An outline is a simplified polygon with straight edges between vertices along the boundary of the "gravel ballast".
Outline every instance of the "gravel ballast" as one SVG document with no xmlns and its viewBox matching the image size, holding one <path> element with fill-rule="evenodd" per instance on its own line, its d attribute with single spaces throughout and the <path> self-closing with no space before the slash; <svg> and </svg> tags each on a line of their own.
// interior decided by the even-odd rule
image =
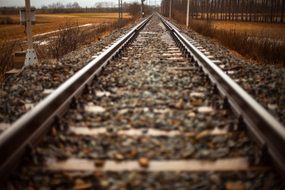
<svg viewBox="0 0 285 190">
<path fill-rule="evenodd" d="M 60 85 L 91 60 L 93 59 L 112 43 L 128 31 L 133 26 L 128 26 L 121 29 L 114 31 L 108 36 L 100 40 L 70 53 L 57 60 L 43 60 L 38 64 L 24 68 L 23 71 L 16 75 L 11 75 L 1 84 L 0 91 L 0 133 L 8 127 L 11 123 L 15 121 L 21 116 L 28 111 Z"/>
<path fill-rule="evenodd" d="M 60 123 L 54 125 L 39 145 L 30 149 L 25 156 L 21 165 L 7 180 L 3 187 L 31 189 L 135 189 L 218 189 L 273 189 L 282 187 L 282 182 L 270 162 L 263 162 L 260 150 L 250 138 L 244 128 L 239 128 L 238 119 L 224 103 L 223 98 L 215 91 L 210 82 L 202 71 L 185 58 L 157 16 L 154 16 L 133 42 L 96 77 L 91 86 L 90 90 L 77 99 L 77 104 L 68 110 Z M 198 170 L 174 170 L 179 165 L 174 165 L 170 172 L 163 169 L 172 167 L 162 166 L 156 171 L 152 170 L 154 162 L 177 161 L 198 161 Z M 225 159 L 232 160 L 238 158 L 244 160 L 236 165 L 230 165 L 228 170 L 213 171 L 212 168 L 202 170 L 206 163 L 211 164 Z M 65 165 L 64 169 L 51 170 L 73 159 L 83 161 L 82 165 L 78 164 Z M 134 172 L 129 165 L 124 165 L 125 162 L 137 163 L 138 167 Z M 114 167 L 107 167 L 110 162 L 115 162 Z"/>
<path fill-rule="evenodd" d="M 261 64 L 245 58 L 241 56 L 237 53 L 228 49 L 216 40 L 204 36 L 190 29 L 186 30 L 185 27 L 177 25 L 186 35 L 185 35 L 189 40 L 193 40 L 196 42 L 195 47 L 202 47 L 202 50 L 207 53 L 208 56 L 214 56 L 210 58 L 213 60 L 218 60 L 217 65 L 223 70 L 246 91 L 253 97 L 276 118 L 285 126 L 285 68 L 279 65 Z"/>
</svg>

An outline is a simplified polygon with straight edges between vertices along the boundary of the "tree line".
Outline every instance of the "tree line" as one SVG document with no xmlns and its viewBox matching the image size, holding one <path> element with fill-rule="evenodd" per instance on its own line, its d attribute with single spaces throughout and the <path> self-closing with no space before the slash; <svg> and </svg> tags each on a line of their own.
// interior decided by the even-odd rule
<svg viewBox="0 0 285 190">
<path fill-rule="evenodd" d="M 102 13 L 109 12 L 118 12 L 118 5 L 113 3 L 103 2 L 96 2 L 93 7 L 80 7 L 80 5 L 77 2 L 65 4 L 59 3 L 53 3 L 48 5 L 42 6 L 43 7 L 37 9 L 33 6 L 32 9 L 36 9 L 36 13 L 38 14 L 67 13 L 94 13 L 98 12 Z M 140 3 L 135 2 L 133 3 L 123 3 L 122 6 L 122 11 L 124 12 L 128 12 L 131 16 L 135 16 L 136 17 L 141 16 L 141 12 L 142 8 Z M 23 9 L 25 7 L 0 7 L 0 15 L 15 15 L 19 14 L 19 9 Z M 148 15 L 156 8 L 144 4 L 143 9 L 146 15 Z"/>
<path fill-rule="evenodd" d="M 62 13 L 92 13 L 101 12 L 99 13 L 106 12 L 116 12 L 119 10 L 116 8 L 108 8 L 100 7 L 102 8 L 93 7 L 89 7 L 83 8 L 85 7 L 75 8 L 47 8 L 43 7 L 39 8 L 31 7 L 34 9 L 36 9 L 36 13 L 39 14 L 43 14 Z M 25 8 L 23 7 L 4 7 L 0 8 L 0 15 L 17 15 L 19 14 L 19 10 Z"/>
<path fill-rule="evenodd" d="M 255 22 L 279 22 L 284 23 L 285 21 L 284 15 L 285 7 L 285 0 L 190 0 L 190 18 L 195 19 L 220 20 L 242 21 Z M 179 12 L 186 15 L 187 7 L 187 0 L 172 0 L 172 14 Z M 170 0 L 162 0 L 161 7 L 161 11 L 165 16 L 169 16 L 170 8 Z"/>
<path fill-rule="evenodd" d="M 53 3 L 45 5 L 44 5 L 39 8 L 31 7 L 37 10 L 36 11 L 36 12 L 41 14 L 42 13 L 46 14 L 53 13 L 84 13 L 103 12 L 117 12 L 118 10 L 118 5 L 114 3 L 110 2 L 95 2 L 93 7 L 81 7 L 78 2 L 76 2 L 64 4 L 60 2 L 55 2 L 57 3 Z M 18 7 L 14 6 L 16 7 L 0 7 L 0 15 L 12 15 L 19 14 L 19 9 L 23 9 L 25 7 Z M 128 9 L 126 8 L 131 5 L 124 2 L 123 7 L 124 9 Z"/>
</svg>

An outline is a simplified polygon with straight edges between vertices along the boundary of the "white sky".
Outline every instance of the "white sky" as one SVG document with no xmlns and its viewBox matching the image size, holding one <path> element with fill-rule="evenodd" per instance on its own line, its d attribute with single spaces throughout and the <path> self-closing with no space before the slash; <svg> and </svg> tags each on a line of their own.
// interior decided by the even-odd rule
<svg viewBox="0 0 285 190">
<path fill-rule="evenodd" d="M 86 7 L 94 6 L 96 2 L 112 2 L 116 4 L 118 3 L 118 0 L 31 0 L 31 5 L 36 7 L 40 7 L 43 5 L 47 5 L 53 3 L 60 2 L 64 4 L 75 2 L 78 2 L 82 7 Z M 0 0 L 0 7 L 7 6 L 24 6 L 25 2 L 25 0 Z M 153 5 L 156 3 L 158 5 L 159 5 L 161 0 L 146 0 L 147 3 Z M 123 0 L 123 2 L 140 2 L 140 0 Z"/>
</svg>

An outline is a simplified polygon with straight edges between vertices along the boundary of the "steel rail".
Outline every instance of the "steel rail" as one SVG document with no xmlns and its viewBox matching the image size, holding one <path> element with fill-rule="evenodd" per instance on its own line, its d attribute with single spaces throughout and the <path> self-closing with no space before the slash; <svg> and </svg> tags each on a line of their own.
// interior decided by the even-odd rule
<svg viewBox="0 0 285 190">
<path fill-rule="evenodd" d="M 212 83 L 219 91 L 237 115 L 241 122 L 245 123 L 250 133 L 255 139 L 265 152 L 268 152 L 283 177 L 285 177 L 285 127 L 279 122 L 264 108 L 252 97 L 235 82 L 216 65 L 199 50 L 193 45 L 180 33 L 179 29 L 172 24 L 166 19 L 160 15 L 159 16 L 161 20 L 169 31 L 176 42 L 179 43 L 184 50 L 191 58 L 204 72 L 209 78 Z"/>
<path fill-rule="evenodd" d="M 119 40 L 96 58 L 90 62 L 60 86 L 51 94 L 42 101 L 30 111 L 25 114 L 0 135 L 0 180 L 4 178 L 11 169 L 16 166 L 21 156 L 25 151 L 26 148 L 32 145 L 43 135 L 48 131 L 50 124 L 57 120 L 55 119 L 63 114 L 71 103 L 82 91 L 86 87 L 91 83 L 94 78 L 108 63 L 112 58 L 116 55 L 132 40 L 136 37 L 139 32 L 148 22 L 152 16 L 149 16 L 137 25 L 128 33 Z"/>
</svg>

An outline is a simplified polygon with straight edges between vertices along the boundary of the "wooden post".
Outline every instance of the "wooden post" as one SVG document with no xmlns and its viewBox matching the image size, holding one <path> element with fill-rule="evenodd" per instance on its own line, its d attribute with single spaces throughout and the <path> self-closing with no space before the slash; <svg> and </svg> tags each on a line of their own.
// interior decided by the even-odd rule
<svg viewBox="0 0 285 190">
<path fill-rule="evenodd" d="M 122 4 L 122 0 L 120 2 L 120 12 L 121 16 L 120 17 L 122 21 L 123 18 L 123 11 Z"/>
<path fill-rule="evenodd" d="M 28 45 L 28 49 L 33 49 L 32 34 L 32 30 L 31 15 L 30 0 L 25 0 L 26 6 L 26 12 L 25 10 L 26 16 L 25 14 L 26 22 L 26 30 Z"/>
<path fill-rule="evenodd" d="M 25 0 L 25 9 L 26 29 L 27 38 L 28 48 L 26 53 L 25 64 L 24 66 L 32 65 L 37 63 L 38 62 L 35 50 L 33 48 L 32 31 L 31 9 L 30 0 Z"/>
<path fill-rule="evenodd" d="M 141 14 L 142 18 L 145 16 L 144 3 L 145 0 L 141 0 Z"/>
<path fill-rule="evenodd" d="M 120 23 L 120 0 L 118 0 L 118 19 Z"/>
<path fill-rule="evenodd" d="M 172 16 L 172 0 L 170 0 L 169 9 L 169 17 L 171 20 Z"/>
<path fill-rule="evenodd" d="M 187 29 L 189 26 L 189 21 L 190 17 L 189 19 L 190 15 L 190 0 L 187 0 L 187 12 L 186 19 L 186 23 Z"/>
<path fill-rule="evenodd" d="M 123 0 L 121 0 L 121 7 L 120 5 L 121 9 L 121 20 L 123 20 Z"/>
</svg>

